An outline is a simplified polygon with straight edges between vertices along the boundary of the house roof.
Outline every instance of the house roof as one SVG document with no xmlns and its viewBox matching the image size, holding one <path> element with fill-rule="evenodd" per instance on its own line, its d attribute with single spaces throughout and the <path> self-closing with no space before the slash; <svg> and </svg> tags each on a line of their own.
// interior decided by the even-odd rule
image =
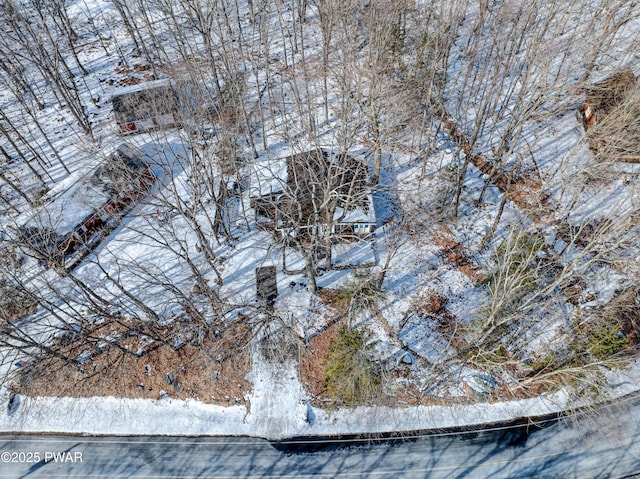
<svg viewBox="0 0 640 479">
<path fill-rule="evenodd" d="M 62 193 L 51 202 L 44 205 L 35 212 L 22 226 L 27 227 L 52 229 L 57 234 L 64 235 L 70 232 L 84 219 L 109 200 L 109 195 L 101 185 L 93 185 L 87 176 Z"/>
<path fill-rule="evenodd" d="M 114 193 L 114 189 L 122 188 L 121 180 L 123 170 L 127 178 L 123 181 L 130 181 L 132 172 L 142 172 L 147 166 L 137 153 L 126 144 L 121 144 L 114 153 L 101 161 L 96 169 L 79 177 L 75 177 L 73 183 L 66 189 L 57 194 L 52 200 L 41 207 L 22 221 L 18 220 L 22 228 L 37 228 L 50 230 L 59 235 L 65 235 L 71 231 L 86 218 L 97 210 L 111 199 Z"/>
<path fill-rule="evenodd" d="M 136 84 L 123 87 L 119 88 L 112 93 L 112 99 L 121 96 L 144 91 L 147 90 L 159 88 L 164 88 L 168 87 L 171 88 L 171 82 L 167 79 L 161 79 L 159 80 L 147 81 Z"/>
<path fill-rule="evenodd" d="M 251 174 L 250 197 L 257 198 L 284 191 L 286 187 L 287 175 L 287 167 L 286 158 L 280 158 L 278 159 L 272 159 L 264 160 L 255 164 Z"/>
<path fill-rule="evenodd" d="M 336 155 L 330 151 L 318 149 L 300 153 L 277 159 L 264 160 L 254 167 L 251 183 L 251 197 L 259 198 L 281 193 L 285 196 L 276 199 L 284 209 L 293 202 L 303 205 L 311 202 L 311 198 L 317 191 L 321 195 L 334 194 L 338 203 L 333 216 L 335 221 L 350 223 L 362 222 L 376 223 L 366 165 L 347 155 Z"/>
<path fill-rule="evenodd" d="M 172 86 L 168 80 L 158 80 L 156 81 L 144 82 L 139 84 L 126 87 L 115 92 L 112 96 L 112 103 L 117 122 L 133 121 L 141 119 L 146 119 L 173 112 L 177 112 L 178 106 Z"/>
<path fill-rule="evenodd" d="M 376 221 L 375 211 L 373 205 L 373 200 L 372 196 L 369 192 L 365 197 L 366 204 L 346 211 L 339 207 L 336 208 L 333 218 L 335 222 L 346 223 L 366 223 L 375 225 Z"/>
</svg>

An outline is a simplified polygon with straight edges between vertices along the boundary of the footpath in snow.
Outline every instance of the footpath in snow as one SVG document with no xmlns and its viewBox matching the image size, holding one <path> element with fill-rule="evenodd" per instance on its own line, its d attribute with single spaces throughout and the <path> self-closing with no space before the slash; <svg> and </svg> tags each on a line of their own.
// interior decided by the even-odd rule
<svg viewBox="0 0 640 479">
<path fill-rule="evenodd" d="M 248 379 L 253 383 L 253 391 L 250 397 L 250 411 L 246 419 L 248 425 L 253 435 L 270 438 L 296 435 L 306 417 L 306 407 L 304 403 L 303 393 L 299 379 L 297 368 L 292 361 L 288 361 L 283 364 L 275 364 L 264 356 L 263 349 L 258 341 L 253 341 L 252 354 L 252 366 L 251 375 Z"/>
</svg>

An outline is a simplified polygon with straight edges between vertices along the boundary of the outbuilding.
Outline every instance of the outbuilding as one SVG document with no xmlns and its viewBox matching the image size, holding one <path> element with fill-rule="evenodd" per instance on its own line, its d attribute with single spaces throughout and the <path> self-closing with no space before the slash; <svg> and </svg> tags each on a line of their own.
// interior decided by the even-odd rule
<svg viewBox="0 0 640 479">
<path fill-rule="evenodd" d="M 169 80 L 165 79 L 145 82 L 123 88 L 115 92 L 112 97 L 112 103 L 116 122 L 119 129 L 119 133 L 123 135 L 154 130 L 162 128 L 169 128 L 177 125 L 179 109 L 176 94 Z"/>
<path fill-rule="evenodd" d="M 56 193 L 40 208 L 22 221 L 17 229 L 17 241 L 26 249 L 25 253 L 35 257 L 46 264 L 72 269 L 88 253 L 98 245 L 100 241 L 120 224 L 120 220 L 139 200 L 142 195 L 147 192 L 154 180 L 150 167 L 135 150 L 123 143 L 117 150 L 102 161 L 96 169 L 79 177 L 72 178 L 67 188 Z"/>
</svg>

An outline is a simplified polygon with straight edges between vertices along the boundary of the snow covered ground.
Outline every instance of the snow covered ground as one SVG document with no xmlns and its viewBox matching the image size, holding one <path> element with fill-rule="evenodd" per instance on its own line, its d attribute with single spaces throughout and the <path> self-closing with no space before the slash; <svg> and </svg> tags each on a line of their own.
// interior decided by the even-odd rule
<svg viewBox="0 0 640 479">
<path fill-rule="evenodd" d="M 451 406 L 422 406 L 402 408 L 374 407 L 361 407 L 353 409 L 337 409 L 329 412 L 308 405 L 299 383 L 295 365 L 291 363 L 274 367 L 266 367 L 267 362 L 257 362 L 251 373 L 254 380 L 254 392 L 249 397 L 250 411 L 241 406 L 224 407 L 204 404 L 193 400 L 184 401 L 172 399 L 152 400 L 115 398 L 111 397 L 79 399 L 61 398 L 15 398 L 11 409 L 7 408 L 8 400 L 6 391 L 2 396 L 4 406 L 0 421 L 0 432 L 55 432 L 106 435 L 208 435 L 230 436 L 243 435 L 277 439 L 301 435 L 327 435 L 410 431 L 484 424 L 557 413 L 580 406 L 561 393 L 526 400 Z M 611 375 L 610 380 L 615 396 L 621 396 L 640 389 L 640 363 L 623 375 Z"/>
</svg>

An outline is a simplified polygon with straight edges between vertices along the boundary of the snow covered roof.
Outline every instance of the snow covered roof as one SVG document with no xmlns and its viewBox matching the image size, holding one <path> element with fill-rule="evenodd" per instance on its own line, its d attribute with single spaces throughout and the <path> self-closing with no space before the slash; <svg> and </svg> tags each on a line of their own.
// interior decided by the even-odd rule
<svg viewBox="0 0 640 479">
<path fill-rule="evenodd" d="M 53 201 L 42 206 L 25 222 L 20 226 L 52 229 L 56 234 L 64 235 L 71 231 L 85 218 L 109 200 L 109 196 L 102 185 L 95 185 L 89 180 L 92 176 L 86 175 L 57 197 Z"/>
<path fill-rule="evenodd" d="M 125 167 L 130 171 L 141 171 L 147 166 L 137 153 L 126 144 L 121 144 L 112 155 L 100 161 L 97 168 L 78 176 L 71 177 L 72 182 L 66 189 L 61 191 L 50 201 L 25 218 L 18 221 L 22 228 L 31 228 L 46 229 L 54 232 L 59 235 L 65 235 L 71 231 L 85 219 L 110 200 L 114 192 L 114 188 L 121 188 L 117 176 L 119 171 Z"/>
<path fill-rule="evenodd" d="M 250 194 L 253 199 L 286 192 L 289 197 L 296 197 L 299 202 L 305 202 L 314 185 L 321 191 L 329 189 L 342 198 L 343 204 L 337 206 L 334 215 L 334 221 L 344 223 L 366 223 L 375 224 L 376 220 L 366 167 L 357 160 L 347 155 L 337 155 L 327 150 L 311 150 L 281 158 L 265 160 L 255 165 L 252 173 Z M 292 180 L 291 175 L 295 176 Z"/>
<path fill-rule="evenodd" d="M 334 221 L 342 223 L 366 223 L 375 225 L 376 221 L 375 211 L 373 205 L 372 195 L 368 193 L 365 198 L 366 206 L 345 210 L 341 207 L 337 207 L 334 214 Z"/>
<path fill-rule="evenodd" d="M 256 198 L 284 191 L 286 187 L 287 175 L 287 165 L 286 158 L 281 158 L 277 159 L 270 159 L 262 161 L 254 165 L 251 175 L 250 196 Z"/>
<path fill-rule="evenodd" d="M 143 82 L 119 88 L 112 93 L 112 99 L 117 97 L 130 94 L 152 89 L 161 88 L 171 87 L 171 83 L 169 79 L 162 79 L 156 80 Z"/>
</svg>

